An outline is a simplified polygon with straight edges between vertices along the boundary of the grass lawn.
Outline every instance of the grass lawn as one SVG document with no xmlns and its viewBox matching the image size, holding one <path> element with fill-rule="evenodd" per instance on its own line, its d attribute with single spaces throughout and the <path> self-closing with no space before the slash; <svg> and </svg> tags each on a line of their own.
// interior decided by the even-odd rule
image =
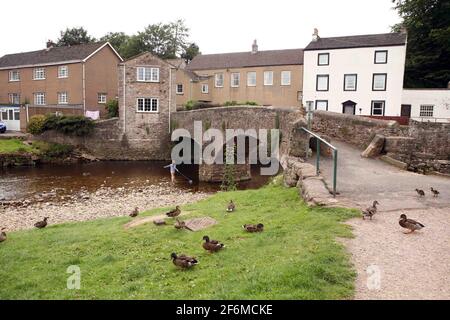
<svg viewBox="0 0 450 320">
<path fill-rule="evenodd" d="M 21 140 L 17 139 L 0 139 L 0 154 L 4 153 L 25 152 L 30 152 L 34 149 L 30 146 L 25 144 Z"/>
<path fill-rule="evenodd" d="M 299 199 L 296 188 L 287 188 L 272 184 L 261 189 L 216 194 L 206 200 L 182 207 L 182 211 L 190 212 L 190 217 L 210 216 L 218 220 L 219 224 L 201 232 L 179 231 L 172 227 L 172 220 L 169 226 L 159 227 L 152 224 L 143 225 L 131 230 L 124 230 L 123 225 L 132 219 L 127 217 L 51 226 L 45 229 L 10 233 L 7 241 L 0 244 L 0 299 L 341 299 L 352 298 L 355 274 L 343 246 L 336 241 L 336 237 L 352 237 L 351 229 L 340 222 L 358 214 L 352 211 L 341 209 L 307 208 Z M 169 255 L 173 252 L 196 256 L 200 264 L 189 270 L 179 270 L 172 263 Z M 66 289 L 67 268 L 71 265 L 78 265 L 81 269 L 81 290 Z M 201 246 L 203 235 L 225 242 L 226 248 L 215 254 L 206 253 Z M 263 223 L 266 231 L 258 234 L 246 234 L 240 226 L 246 223 Z M 225 215 L 226 204 L 232 198 L 238 206 L 235 213 Z M 143 215 L 152 215 L 164 213 L 165 209 L 156 209 Z"/>
</svg>

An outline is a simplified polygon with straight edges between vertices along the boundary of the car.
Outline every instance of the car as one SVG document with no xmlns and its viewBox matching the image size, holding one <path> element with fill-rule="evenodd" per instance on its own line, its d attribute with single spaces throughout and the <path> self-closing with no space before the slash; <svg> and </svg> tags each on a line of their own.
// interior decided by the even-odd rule
<svg viewBox="0 0 450 320">
<path fill-rule="evenodd" d="M 4 123 L 0 121 L 0 133 L 5 133 L 7 128 L 5 123 Z"/>
</svg>

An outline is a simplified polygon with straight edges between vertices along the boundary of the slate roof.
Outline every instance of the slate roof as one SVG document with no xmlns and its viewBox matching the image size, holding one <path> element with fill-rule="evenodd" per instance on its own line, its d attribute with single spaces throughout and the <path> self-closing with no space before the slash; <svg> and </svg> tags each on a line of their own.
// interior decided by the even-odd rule
<svg viewBox="0 0 450 320">
<path fill-rule="evenodd" d="M 384 34 L 361 35 L 353 36 L 335 37 L 323 38 L 319 38 L 319 40 L 310 42 L 308 46 L 304 49 L 305 51 L 312 50 L 339 49 L 352 48 L 373 47 L 396 46 L 402 45 L 406 44 L 406 40 L 407 38 L 406 34 L 400 33 L 388 33 Z"/>
<path fill-rule="evenodd" d="M 287 49 L 285 50 L 277 50 L 259 51 L 254 54 L 250 52 L 227 53 L 219 54 L 198 55 L 189 63 L 186 69 L 195 71 L 198 70 L 210 70 L 234 68 L 267 66 L 288 65 L 303 65 L 303 49 Z"/>
</svg>

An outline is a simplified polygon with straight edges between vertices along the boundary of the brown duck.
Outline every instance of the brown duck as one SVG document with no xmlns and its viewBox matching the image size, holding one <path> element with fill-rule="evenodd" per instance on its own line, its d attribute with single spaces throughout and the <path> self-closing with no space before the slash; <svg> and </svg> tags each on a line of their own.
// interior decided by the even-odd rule
<svg viewBox="0 0 450 320">
<path fill-rule="evenodd" d="M 227 208 L 227 212 L 234 212 L 235 210 L 235 203 L 234 205 L 233 200 L 230 200 L 230 201 Z"/>
<path fill-rule="evenodd" d="M 264 225 L 260 223 L 261 224 L 254 225 L 250 224 L 246 224 L 242 226 L 245 231 L 252 233 L 258 232 L 262 232 L 264 229 Z"/>
<path fill-rule="evenodd" d="M 174 218 L 180 215 L 181 214 L 181 210 L 180 210 L 179 206 L 176 206 L 176 208 L 166 213 L 167 216 L 170 217 Z"/>
<path fill-rule="evenodd" d="M 4 232 L 5 228 L 2 228 L 0 234 L 0 243 L 6 241 L 7 237 L 5 230 Z"/>
<path fill-rule="evenodd" d="M 419 196 L 420 197 L 424 197 L 425 196 L 425 192 L 423 190 L 419 189 L 415 189 L 415 190 Z"/>
<path fill-rule="evenodd" d="M 203 239 L 205 241 L 202 246 L 203 246 L 204 249 L 212 253 L 221 250 L 225 245 L 216 240 L 211 240 L 208 236 L 204 236 Z"/>
<path fill-rule="evenodd" d="M 179 256 L 178 257 L 176 253 L 172 253 L 171 256 L 173 264 L 178 267 L 185 269 L 190 268 L 198 264 L 198 262 L 195 257 L 190 257 L 183 254 Z"/>
<path fill-rule="evenodd" d="M 379 205 L 379 202 L 376 200 L 375 200 L 372 205 L 364 210 L 363 211 L 363 219 L 364 221 L 366 217 L 369 217 L 371 221 L 373 216 L 377 211 L 377 205 Z"/>
<path fill-rule="evenodd" d="M 40 221 L 39 221 L 33 225 L 36 226 L 34 227 L 41 229 L 46 227 L 48 223 L 47 224 L 48 217 L 44 217 L 44 220 Z"/>
<path fill-rule="evenodd" d="M 139 210 L 137 206 L 129 215 L 130 217 L 134 218 L 138 216 L 139 214 Z"/>
<path fill-rule="evenodd" d="M 425 227 L 423 224 L 412 219 L 408 219 L 406 215 L 404 214 L 403 213 L 400 217 L 399 224 L 401 227 L 407 229 L 411 231 L 408 233 L 411 233 L 417 230 L 420 230 Z"/>
<path fill-rule="evenodd" d="M 178 230 L 185 229 L 186 227 L 186 223 L 183 221 L 178 220 L 180 219 L 176 219 L 176 224 L 175 222 L 174 227 Z"/>
<path fill-rule="evenodd" d="M 440 193 L 440 192 L 432 187 L 430 189 L 433 195 L 433 197 L 438 197 Z"/>
</svg>

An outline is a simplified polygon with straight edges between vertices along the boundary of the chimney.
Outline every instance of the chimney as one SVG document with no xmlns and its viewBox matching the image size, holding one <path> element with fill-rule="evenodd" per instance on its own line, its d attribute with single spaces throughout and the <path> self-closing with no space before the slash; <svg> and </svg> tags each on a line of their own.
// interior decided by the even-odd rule
<svg viewBox="0 0 450 320">
<path fill-rule="evenodd" d="M 314 28 L 314 31 L 312 37 L 313 35 L 312 40 L 313 42 L 317 42 L 320 39 L 318 29 L 316 28 Z"/>
<path fill-rule="evenodd" d="M 46 44 L 47 51 L 48 50 L 49 50 L 54 47 L 55 44 L 54 43 L 52 40 L 48 40 Z"/>
<path fill-rule="evenodd" d="M 408 34 L 407 28 L 403 25 L 402 25 L 399 30 L 400 33 L 403 34 Z"/>
<path fill-rule="evenodd" d="M 256 54 L 258 51 L 258 49 L 257 40 L 254 40 L 252 47 L 252 54 Z"/>
</svg>

